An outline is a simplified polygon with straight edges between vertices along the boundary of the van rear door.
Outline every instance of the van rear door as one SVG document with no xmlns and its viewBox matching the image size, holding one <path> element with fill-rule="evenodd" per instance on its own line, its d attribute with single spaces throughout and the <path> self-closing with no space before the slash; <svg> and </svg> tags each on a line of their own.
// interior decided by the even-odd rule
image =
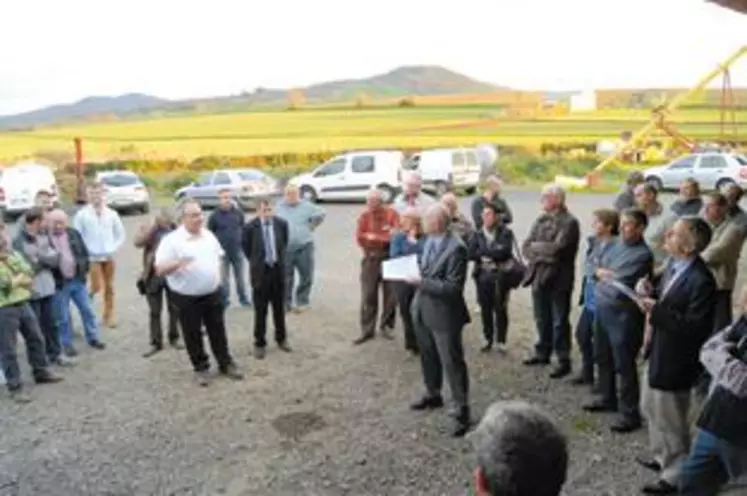
<svg viewBox="0 0 747 496">
<path fill-rule="evenodd" d="M 452 161 L 451 182 L 454 187 L 463 188 L 472 188 L 478 185 L 480 177 L 480 168 L 478 156 L 475 149 L 462 149 L 456 150 L 452 153 Z"/>
</svg>

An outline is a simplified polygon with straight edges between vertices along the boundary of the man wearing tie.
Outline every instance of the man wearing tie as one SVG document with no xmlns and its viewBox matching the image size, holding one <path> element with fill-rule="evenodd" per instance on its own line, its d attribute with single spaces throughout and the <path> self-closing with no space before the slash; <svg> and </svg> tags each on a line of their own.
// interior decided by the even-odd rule
<svg viewBox="0 0 747 496">
<path fill-rule="evenodd" d="M 421 266 L 422 277 L 408 282 L 417 288 L 411 310 L 420 352 L 421 363 L 427 394 L 410 406 L 415 411 L 435 409 L 443 406 L 441 391 L 444 371 L 451 391 L 455 421 L 451 434 L 455 437 L 463 437 L 469 428 L 470 412 L 468 401 L 469 379 L 462 343 L 462 329 L 470 320 L 463 294 L 467 271 L 468 257 L 467 247 L 449 230 L 449 214 L 439 204 L 428 208 L 424 221 L 425 232 L 428 236 L 425 244 Z"/>
<path fill-rule="evenodd" d="M 689 410 L 691 391 L 703 369 L 699 361 L 699 351 L 712 332 L 717 296 L 715 279 L 700 255 L 712 239 L 711 229 L 704 220 L 696 217 L 683 217 L 677 221 L 667 235 L 665 246 L 670 258 L 657 287 L 644 280 L 635 285 L 637 292 L 642 295 L 641 308 L 649 313 L 652 330 L 650 341 L 644 344 L 644 356 L 648 356 L 648 365 L 642 380 L 642 410 L 648 421 L 650 449 L 653 455 L 653 459 L 638 459 L 639 464 L 658 472 L 658 480 L 643 487 L 644 494 L 676 494 L 681 467 L 690 450 L 690 433 Z"/>
<path fill-rule="evenodd" d="M 254 343 L 254 356 L 258 359 L 264 359 L 266 351 L 266 326 L 268 307 L 272 308 L 273 321 L 275 326 L 275 339 L 280 349 L 285 352 L 292 352 L 287 340 L 284 297 L 285 287 L 285 257 L 289 234 L 287 221 L 273 215 L 272 205 L 268 199 L 261 199 L 258 205 L 258 215 L 244 227 L 242 245 L 244 253 L 250 264 L 250 278 L 255 308 Z"/>
</svg>

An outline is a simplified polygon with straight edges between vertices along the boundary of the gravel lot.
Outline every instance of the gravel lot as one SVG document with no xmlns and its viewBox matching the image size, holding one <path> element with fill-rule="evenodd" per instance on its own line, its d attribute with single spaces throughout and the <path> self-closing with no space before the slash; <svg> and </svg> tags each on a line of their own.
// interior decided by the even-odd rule
<svg viewBox="0 0 747 496">
<path fill-rule="evenodd" d="M 352 239 L 359 205 L 327 205 L 328 218 L 317 234 L 317 272 L 310 313 L 289 317 L 290 340 L 296 351 L 288 356 L 271 348 L 262 363 L 250 358 L 253 311 L 232 306 L 227 315 L 232 353 L 248 375 L 243 383 L 218 380 L 205 390 L 193 384 L 187 355 L 182 351 L 168 350 L 151 359 L 140 358 L 148 346 L 147 308 L 133 284 L 140 265 L 140 254 L 128 243 L 118 259 L 117 309 L 119 328 L 101 332 L 108 349 L 100 353 L 82 349 L 77 367 L 63 371 L 67 381 L 57 386 L 29 387 L 35 402 L 20 407 L 8 401 L 6 392 L 0 392 L 0 495 L 459 495 L 469 487 L 474 460 L 467 442 L 446 437 L 447 420 L 443 414 L 418 414 L 408 411 L 408 404 L 422 393 L 419 363 L 405 356 L 400 330 L 396 342 L 377 340 L 357 348 L 350 343 L 358 334 L 358 250 Z M 477 419 L 492 400 L 521 398 L 542 405 L 557 417 L 571 437 L 572 462 L 566 487 L 566 495 L 632 495 L 649 476 L 632 459 L 646 448 L 645 430 L 626 437 L 611 436 L 607 427 L 611 418 L 584 414 L 579 406 L 588 399 L 587 392 L 547 378 L 547 371 L 530 370 L 519 364 L 535 340 L 529 295 L 525 290 L 512 295 L 508 357 L 480 354 L 481 334 L 477 319 L 464 332 L 471 377 L 474 415 Z M 522 240 L 539 208 L 537 192 L 515 191 L 506 195 L 516 215 L 515 230 Z M 593 209 L 611 204 L 609 195 L 581 195 L 570 198 L 571 209 L 587 227 Z M 144 218 L 124 218 L 130 235 Z M 469 280 L 466 298 L 473 303 L 474 290 Z"/>
</svg>

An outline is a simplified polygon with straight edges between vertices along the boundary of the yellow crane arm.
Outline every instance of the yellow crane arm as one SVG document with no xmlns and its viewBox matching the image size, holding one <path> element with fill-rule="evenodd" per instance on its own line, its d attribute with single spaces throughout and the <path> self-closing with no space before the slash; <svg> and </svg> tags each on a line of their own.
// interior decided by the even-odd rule
<svg viewBox="0 0 747 496">
<path fill-rule="evenodd" d="M 658 115 L 654 115 L 649 123 L 645 125 L 631 138 L 630 143 L 635 143 L 641 140 L 650 134 L 657 127 L 656 123 L 660 116 L 672 113 L 676 109 L 695 94 L 701 91 L 717 77 L 722 74 L 739 59 L 747 53 L 747 46 L 743 46 L 721 64 L 704 77 L 693 87 L 689 90 L 681 93 L 672 98 L 669 103 L 658 109 Z M 626 151 L 629 145 L 618 150 L 600 163 L 593 171 L 597 173 L 619 158 L 622 153 Z"/>
</svg>

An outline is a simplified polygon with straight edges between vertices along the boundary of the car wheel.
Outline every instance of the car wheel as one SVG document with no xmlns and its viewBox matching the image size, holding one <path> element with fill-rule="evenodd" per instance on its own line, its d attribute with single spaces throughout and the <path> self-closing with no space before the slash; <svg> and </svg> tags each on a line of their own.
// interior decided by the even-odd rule
<svg viewBox="0 0 747 496">
<path fill-rule="evenodd" d="M 434 185 L 436 194 L 439 198 L 450 191 L 449 185 L 446 183 L 442 181 L 437 181 Z"/>
<path fill-rule="evenodd" d="M 394 201 L 396 194 L 396 190 L 392 187 L 388 185 L 377 185 L 377 189 L 380 193 L 382 203 L 388 204 Z"/>
<path fill-rule="evenodd" d="M 663 184 L 661 180 L 657 177 L 652 176 L 647 178 L 644 180 L 658 191 L 663 191 Z"/>
<path fill-rule="evenodd" d="M 468 195 L 474 195 L 477 189 L 476 187 L 467 187 L 469 188 L 465 188 L 465 193 Z"/>
<path fill-rule="evenodd" d="M 144 214 L 148 214 L 150 211 L 150 205 L 148 204 L 144 204 L 140 209 L 141 213 Z"/>
<path fill-rule="evenodd" d="M 318 196 L 316 192 L 313 187 L 307 186 L 302 186 L 300 189 L 300 194 L 302 198 L 310 202 L 314 203 L 318 201 Z"/>
<path fill-rule="evenodd" d="M 737 184 L 732 179 L 726 178 L 725 178 L 718 180 L 715 186 L 716 190 L 719 192 L 724 192 L 725 189 L 729 186 L 733 184 Z"/>
</svg>

